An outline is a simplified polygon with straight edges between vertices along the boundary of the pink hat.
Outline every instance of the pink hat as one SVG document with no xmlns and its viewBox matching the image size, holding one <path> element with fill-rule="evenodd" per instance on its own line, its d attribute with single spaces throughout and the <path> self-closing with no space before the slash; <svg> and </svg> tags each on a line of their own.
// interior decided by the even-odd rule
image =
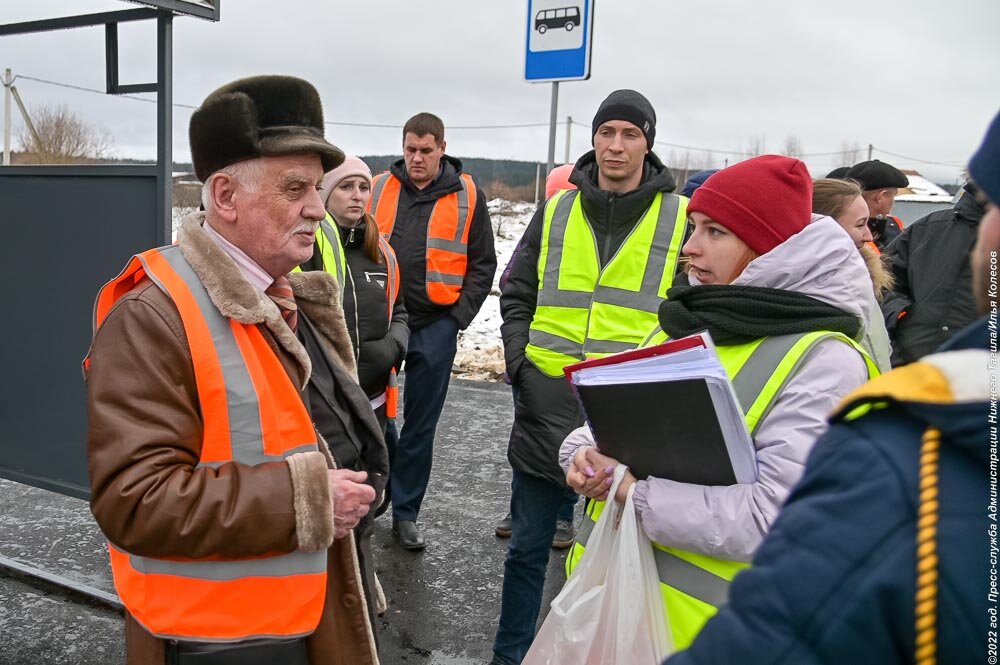
<svg viewBox="0 0 1000 665">
<path fill-rule="evenodd" d="M 321 182 L 320 189 L 320 195 L 325 207 L 327 203 L 330 193 L 340 182 L 349 177 L 356 176 L 362 176 L 368 183 L 370 187 L 372 184 L 372 177 L 371 170 L 365 162 L 356 156 L 351 155 L 346 157 L 344 161 L 341 165 L 325 174 Z"/>
<path fill-rule="evenodd" d="M 806 227 L 811 220 L 812 202 L 812 180 L 804 163 L 794 158 L 775 155 L 763 155 L 730 166 L 713 174 L 693 193 L 687 212 L 701 212 L 728 229 L 760 255 L 766 253 Z"/>
</svg>

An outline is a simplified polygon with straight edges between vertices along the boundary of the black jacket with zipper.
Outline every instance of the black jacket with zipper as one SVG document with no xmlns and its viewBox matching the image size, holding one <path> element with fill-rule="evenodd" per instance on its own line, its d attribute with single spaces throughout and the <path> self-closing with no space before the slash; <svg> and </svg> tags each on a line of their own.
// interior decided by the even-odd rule
<svg viewBox="0 0 1000 665">
<path fill-rule="evenodd" d="M 488 210 L 486 193 L 477 185 L 477 198 L 468 238 L 466 274 L 458 301 L 451 305 L 439 305 L 430 301 L 426 288 L 426 257 L 427 229 L 431 213 L 438 199 L 461 190 L 462 164 L 458 159 L 445 155 L 442 160 L 440 173 L 434 181 L 422 190 L 415 187 L 406 172 L 404 160 L 399 160 L 390 167 L 390 173 L 402 182 L 397 209 L 397 215 L 390 241 L 399 262 L 403 292 L 409 315 L 410 330 L 418 330 L 445 315 L 450 315 L 458 322 L 460 330 L 466 328 L 476 316 L 490 292 L 497 265 L 493 233 Z"/>
<path fill-rule="evenodd" d="M 338 224 L 346 261 L 342 299 L 345 319 L 357 360 L 359 382 L 369 399 L 373 399 L 385 391 L 392 368 L 401 366 L 408 345 L 409 331 L 407 325 L 408 315 L 405 307 L 402 284 L 394 304 L 392 320 L 389 320 L 385 285 L 387 277 L 387 264 L 373 261 L 364 248 L 364 221 L 355 228 L 344 228 Z M 303 270 L 323 270 L 322 259 L 317 250 L 312 259 L 302 266 Z"/>
<path fill-rule="evenodd" d="M 538 295 L 538 264 L 544 220 L 544 204 L 536 212 L 526 230 L 500 299 L 503 322 L 501 326 L 508 375 L 516 388 L 515 419 L 508 448 L 508 459 L 515 470 L 563 486 L 564 475 L 558 463 L 559 446 L 570 431 L 582 423 L 582 415 L 567 382 L 561 377 L 553 379 L 543 374 L 524 358 Z M 594 151 L 590 151 L 577 162 L 569 180 L 580 190 L 582 209 L 593 231 L 597 245 L 599 263 L 602 268 L 612 259 L 649 208 L 657 194 L 674 192 L 675 184 L 670 172 L 653 153 L 646 154 L 642 183 L 635 190 L 622 194 L 601 190 L 597 185 L 598 168 Z"/>
<path fill-rule="evenodd" d="M 893 344 L 892 365 L 896 366 L 912 362 L 932 352 L 952 336 L 977 318 L 969 256 L 977 237 L 979 224 L 986 210 L 968 193 L 961 196 L 954 208 L 933 212 L 907 226 L 888 249 L 894 281 L 893 296 L 883 307 Z"/>
</svg>

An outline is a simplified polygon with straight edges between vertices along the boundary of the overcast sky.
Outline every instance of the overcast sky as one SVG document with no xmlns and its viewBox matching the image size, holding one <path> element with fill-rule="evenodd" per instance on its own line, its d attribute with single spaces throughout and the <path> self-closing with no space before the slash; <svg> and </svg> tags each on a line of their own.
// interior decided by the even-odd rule
<svg viewBox="0 0 1000 665">
<path fill-rule="evenodd" d="M 995 0 L 794 2 L 787 0 L 715 0 L 676 2 L 657 0 L 597 0 L 591 79 L 560 84 L 559 115 L 586 124 L 572 127 L 571 153 L 574 159 L 590 147 L 589 123 L 601 100 L 615 88 L 633 88 L 647 95 L 658 112 L 658 141 L 723 151 L 745 151 L 753 138 L 762 136 L 769 151 L 780 152 L 788 135 L 797 137 L 805 154 L 840 152 L 845 145 L 876 146 L 875 156 L 902 168 L 916 168 L 936 181 L 953 182 L 1000 105 L 1000 3 Z M 447 126 L 548 123 L 551 86 L 522 80 L 527 0 L 224 0 L 220 23 L 180 17 L 174 21 L 174 100 L 196 106 L 211 90 L 235 78 L 262 73 L 292 74 L 313 82 L 322 94 L 326 121 L 400 125 L 416 111 L 440 114 Z M 101 27 L 0 39 L 0 69 L 10 67 L 15 75 L 104 89 L 104 35 Z M 64 102 L 112 135 L 118 157 L 155 158 L 155 105 L 58 87 L 22 78 L 14 83 L 29 106 Z M 447 129 L 448 153 L 460 156 L 545 160 L 547 149 L 547 126 L 520 129 Z M 155 80 L 155 23 L 120 25 L 121 82 L 130 83 Z M 135 7 L 119 0 L 1 0 L 0 23 Z M 362 154 L 399 154 L 399 129 L 327 126 L 327 137 L 347 151 Z M 175 161 L 188 161 L 187 128 L 191 110 L 175 108 L 173 145 Z M 842 163 L 838 155 L 805 156 L 815 177 Z M 656 152 L 666 160 L 685 151 L 657 143 Z M 557 163 L 565 155 L 565 125 L 558 126 Z M 717 153 L 715 167 L 740 155 Z"/>
</svg>

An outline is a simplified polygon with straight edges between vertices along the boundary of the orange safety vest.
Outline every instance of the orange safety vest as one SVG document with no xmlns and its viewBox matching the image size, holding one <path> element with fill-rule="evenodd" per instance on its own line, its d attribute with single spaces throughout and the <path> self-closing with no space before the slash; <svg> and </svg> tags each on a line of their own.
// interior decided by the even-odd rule
<svg viewBox="0 0 1000 665">
<path fill-rule="evenodd" d="M 477 191 L 471 176 L 463 173 L 460 177 L 461 189 L 436 200 L 428 222 L 426 250 L 426 291 L 431 302 L 440 305 L 452 305 L 458 300 L 467 270 L 468 258 L 467 254 L 469 234 L 476 205 Z M 390 240 L 396 221 L 399 198 L 402 184 L 399 179 L 385 171 L 373 179 L 373 194 L 368 204 L 368 210 L 375 218 L 381 234 L 386 240 Z"/>
<path fill-rule="evenodd" d="M 379 234 L 379 248 L 387 266 L 387 275 L 386 290 L 388 306 L 388 319 L 391 325 L 395 300 L 398 296 L 399 286 L 399 272 L 397 259 L 394 251 L 389 244 L 387 238 Z M 393 419 L 397 417 L 398 413 L 399 391 L 397 373 L 398 368 L 392 368 L 386 390 L 386 417 Z"/>
<path fill-rule="evenodd" d="M 258 327 L 227 319 L 216 309 L 205 288 L 177 246 L 149 250 L 132 258 L 122 273 L 102 288 L 95 304 L 93 325 L 95 335 L 115 303 L 147 276 L 168 295 L 178 309 L 191 353 L 203 426 L 202 444 L 198 467 L 216 467 L 229 463 L 255 465 L 282 460 L 295 453 L 318 450 L 316 433 L 300 394 Z M 319 623 L 326 597 L 326 551 L 281 553 L 238 559 L 134 556 L 109 543 L 112 572 L 117 593 L 133 618 L 158 638 L 218 642 L 235 642 L 262 637 L 296 637 L 311 634 Z"/>
</svg>

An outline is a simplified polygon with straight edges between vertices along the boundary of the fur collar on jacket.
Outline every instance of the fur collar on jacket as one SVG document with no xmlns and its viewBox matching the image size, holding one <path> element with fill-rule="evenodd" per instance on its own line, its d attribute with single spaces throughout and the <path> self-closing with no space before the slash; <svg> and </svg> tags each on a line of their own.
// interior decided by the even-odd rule
<svg viewBox="0 0 1000 665">
<path fill-rule="evenodd" d="M 864 244 L 860 251 L 865 262 L 872 280 L 876 297 L 881 301 L 885 293 L 892 288 L 894 284 L 894 280 L 892 275 L 886 267 L 884 257 L 885 255 L 880 254 L 869 246 Z"/>
<path fill-rule="evenodd" d="M 178 243 L 182 252 L 205 287 L 213 303 L 224 316 L 247 325 L 264 325 L 279 346 L 295 360 L 299 370 L 299 389 L 304 388 L 311 373 L 312 365 L 306 350 L 285 323 L 276 304 L 246 279 L 242 271 L 223 249 L 205 233 L 202 227 L 205 217 L 205 212 L 195 212 L 183 219 L 178 235 Z M 307 317 L 323 335 L 333 358 L 356 377 L 356 369 L 353 351 L 343 315 L 339 289 L 333 277 L 325 272 L 292 273 L 288 275 L 301 313 Z"/>
</svg>

